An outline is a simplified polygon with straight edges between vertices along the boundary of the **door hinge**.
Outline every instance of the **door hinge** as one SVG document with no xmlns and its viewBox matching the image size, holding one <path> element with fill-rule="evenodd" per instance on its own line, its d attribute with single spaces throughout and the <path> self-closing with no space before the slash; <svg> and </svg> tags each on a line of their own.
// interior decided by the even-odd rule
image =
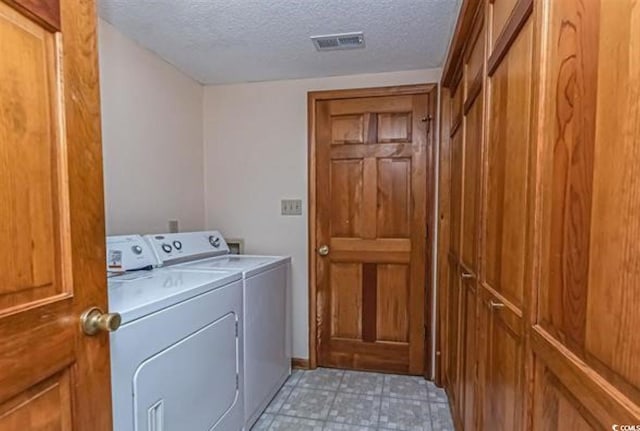
<svg viewBox="0 0 640 431">
<path fill-rule="evenodd" d="M 424 117 L 423 118 L 422 116 L 421 121 L 427 123 L 427 130 L 426 128 L 427 135 L 430 131 L 431 125 L 433 117 L 430 115 Z"/>
<path fill-rule="evenodd" d="M 239 389 L 239 374 L 236 374 L 236 389 Z"/>
<path fill-rule="evenodd" d="M 237 320 L 235 323 L 235 334 L 236 338 L 239 337 L 239 324 Z"/>
</svg>

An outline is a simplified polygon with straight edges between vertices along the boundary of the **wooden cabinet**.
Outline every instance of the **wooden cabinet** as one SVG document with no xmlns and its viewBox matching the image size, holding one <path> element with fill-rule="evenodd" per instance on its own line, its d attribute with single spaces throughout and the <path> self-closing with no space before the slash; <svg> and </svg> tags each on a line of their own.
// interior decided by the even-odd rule
<svg viewBox="0 0 640 431">
<path fill-rule="evenodd" d="M 539 305 L 530 329 L 536 370 L 533 425 L 536 429 L 559 430 L 567 423 L 583 424 L 585 429 L 611 429 L 613 425 L 640 425 L 640 218 L 640 14 L 638 2 L 627 0 L 583 2 L 575 0 L 547 4 L 547 29 L 539 41 L 549 48 L 540 53 L 546 85 L 540 88 L 539 174 L 537 187 L 540 191 L 535 234 L 540 243 L 538 283 L 533 287 Z"/>
<path fill-rule="evenodd" d="M 449 255 L 439 263 L 439 286 L 447 336 L 441 338 L 444 380 L 457 430 L 599 430 L 640 424 L 640 257 L 640 6 L 634 0 L 467 0 L 463 3 L 443 75 L 442 92 L 443 129 L 440 145 L 440 239 L 445 238 Z"/>
<path fill-rule="evenodd" d="M 483 120 L 485 95 L 483 80 L 485 40 L 484 19 L 481 8 L 477 8 L 473 26 L 472 41 L 466 48 L 457 70 L 453 90 L 445 95 L 449 105 L 451 122 L 448 134 L 449 176 L 449 219 L 450 223 L 449 238 L 449 252 L 448 287 L 446 296 L 448 345 L 445 351 L 447 376 L 446 383 L 452 402 L 455 422 L 466 429 L 475 428 L 477 419 L 478 359 L 476 352 L 479 327 L 477 323 L 479 267 L 479 229 L 482 147 L 484 128 Z"/>
</svg>

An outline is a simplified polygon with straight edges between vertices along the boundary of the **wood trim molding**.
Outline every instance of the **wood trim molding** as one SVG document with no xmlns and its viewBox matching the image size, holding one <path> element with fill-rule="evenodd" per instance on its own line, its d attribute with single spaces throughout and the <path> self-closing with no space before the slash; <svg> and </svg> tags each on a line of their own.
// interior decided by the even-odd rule
<svg viewBox="0 0 640 431">
<path fill-rule="evenodd" d="M 21 12 L 21 13 L 43 25 L 44 27 L 53 32 L 61 30 L 61 23 L 60 0 L 3 0 L 8 4 Z"/>
<path fill-rule="evenodd" d="M 472 26 L 468 38 L 468 40 L 464 41 L 463 49 L 461 57 L 461 61 L 465 64 L 468 62 L 474 48 L 479 41 L 484 26 L 485 18 L 485 11 L 481 4 L 474 13 L 472 21 Z"/>
<path fill-rule="evenodd" d="M 462 123 L 462 114 L 458 113 L 452 121 L 451 124 L 450 137 L 452 137 L 456 134 Z"/>
<path fill-rule="evenodd" d="M 458 91 L 462 91 L 461 83 L 463 76 L 463 60 L 462 55 L 455 67 L 451 81 L 450 87 L 451 91 L 451 97 L 454 98 Z"/>
<path fill-rule="evenodd" d="M 473 80 L 469 88 L 468 92 L 467 99 L 464 104 L 463 111 L 465 116 L 469 111 L 473 104 L 482 91 L 483 83 L 483 72 L 482 67 L 476 75 Z"/>
<path fill-rule="evenodd" d="M 438 83 L 426 83 L 420 84 L 336 90 L 310 91 L 307 95 L 308 132 L 308 233 L 308 267 L 309 277 L 308 293 L 309 333 L 309 358 L 307 364 L 307 369 L 315 369 L 318 365 L 317 349 L 318 341 L 318 322 L 316 280 L 317 275 L 316 266 L 316 251 L 317 247 L 316 230 L 317 225 L 316 220 L 317 205 L 316 190 L 315 186 L 317 178 L 316 161 L 316 119 L 315 106 L 318 101 L 354 98 L 377 97 L 407 95 L 430 93 L 438 88 Z M 435 108 L 430 106 L 431 110 L 435 112 Z"/>
<path fill-rule="evenodd" d="M 586 407 L 593 415 L 604 423 L 628 423 L 633 424 L 640 423 L 640 410 L 637 405 L 609 383 L 606 379 L 593 371 L 593 369 L 545 330 L 539 326 L 534 326 L 531 330 L 531 341 L 534 353 L 555 375 L 564 386 L 572 389 L 572 393 L 582 405 Z"/>
<path fill-rule="evenodd" d="M 437 87 L 437 83 L 429 83 L 425 84 L 419 84 L 381 87 L 374 87 L 338 90 L 330 90 L 312 91 L 308 92 L 308 99 L 309 103 L 324 100 L 332 100 L 358 98 L 391 96 L 408 95 L 423 93 L 427 93 Z"/>
<path fill-rule="evenodd" d="M 310 369 L 309 364 L 309 360 L 305 358 L 295 358 L 295 357 L 291 359 L 291 365 L 292 369 L 299 369 L 306 370 Z"/>
<path fill-rule="evenodd" d="M 434 381 L 438 386 L 443 386 L 445 382 L 444 367 L 442 363 L 446 349 L 446 324 L 445 320 L 447 306 L 446 285 L 449 278 L 448 273 L 447 253 L 449 249 L 450 197 L 450 138 L 449 133 L 451 121 L 451 110 L 447 109 L 451 100 L 450 90 L 442 87 L 440 99 L 440 119 L 439 140 L 437 144 L 439 148 L 438 159 L 438 176 L 436 180 L 438 192 L 437 198 L 438 204 L 437 233 L 436 282 L 434 288 L 436 292 L 436 302 L 437 306 L 435 310 L 436 334 L 435 370 Z"/>
<path fill-rule="evenodd" d="M 474 19 L 479 8 L 483 6 L 484 2 L 480 0 L 469 0 L 463 2 L 457 21 L 452 42 L 451 42 L 443 70 L 442 85 L 446 88 L 452 88 L 457 66 L 461 59 L 463 52 L 465 46 L 473 29 Z"/>
<path fill-rule="evenodd" d="M 317 366 L 317 308 L 316 285 L 316 260 L 315 251 L 317 247 L 316 234 L 316 214 L 317 210 L 316 197 L 316 144 L 315 137 L 316 133 L 315 106 L 320 94 L 309 92 L 307 97 L 308 123 L 308 203 L 308 269 L 309 276 L 308 295 L 308 302 L 309 306 L 308 311 L 309 327 L 308 342 L 309 356 L 307 365 L 309 369 L 315 369 Z"/>
<path fill-rule="evenodd" d="M 487 63 L 487 73 L 490 78 L 506 55 L 509 49 L 520 33 L 520 31 L 533 11 L 533 0 L 518 0 L 518 1 L 496 41 Z"/>
</svg>

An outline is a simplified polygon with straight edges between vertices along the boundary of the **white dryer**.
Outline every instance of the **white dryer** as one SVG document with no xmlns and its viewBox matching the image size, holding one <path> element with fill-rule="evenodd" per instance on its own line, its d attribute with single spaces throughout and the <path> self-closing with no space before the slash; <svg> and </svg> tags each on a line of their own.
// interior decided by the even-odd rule
<svg viewBox="0 0 640 431">
<path fill-rule="evenodd" d="M 173 234 L 153 235 L 147 236 L 148 241 L 152 244 L 160 261 L 182 271 L 217 271 L 222 270 L 241 271 L 243 275 L 244 355 L 244 389 L 245 429 L 250 429 L 291 373 L 291 359 L 289 309 L 289 289 L 290 257 L 242 255 L 229 255 L 229 248 L 221 234 L 216 231 Z"/>
<path fill-rule="evenodd" d="M 122 320 L 121 328 L 111 334 L 111 354 L 114 431 L 165 431 L 169 430 L 218 431 L 240 431 L 244 426 L 243 392 L 243 335 L 242 274 L 237 271 L 183 271 L 155 269 L 128 272 L 108 277 L 109 311 L 120 313 Z M 158 263 L 148 244 L 139 236 L 108 237 L 107 246 L 107 268 L 122 270 L 152 266 Z"/>
</svg>

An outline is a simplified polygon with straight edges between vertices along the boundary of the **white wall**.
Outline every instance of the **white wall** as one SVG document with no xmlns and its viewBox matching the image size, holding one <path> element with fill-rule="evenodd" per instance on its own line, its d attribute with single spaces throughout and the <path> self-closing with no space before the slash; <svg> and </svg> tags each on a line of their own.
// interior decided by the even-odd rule
<svg viewBox="0 0 640 431">
<path fill-rule="evenodd" d="M 205 194 L 207 228 L 220 229 L 226 236 L 244 238 L 246 251 L 250 253 L 281 254 L 291 255 L 293 260 L 293 353 L 295 357 L 308 358 L 307 171 L 307 91 L 317 90 L 380 86 L 434 82 L 439 82 L 441 69 L 412 71 L 324 78 L 213 86 L 205 86 L 204 105 Z M 302 198 L 304 211 L 302 216 L 280 216 L 280 200 L 284 198 Z"/>
<path fill-rule="evenodd" d="M 167 232 L 169 219 L 179 220 L 181 230 L 198 230 L 204 228 L 202 107 L 204 87 L 156 55 L 134 43 L 105 21 L 99 20 L 99 44 L 102 111 L 102 128 L 105 183 L 106 225 L 108 234 Z"/>
</svg>

